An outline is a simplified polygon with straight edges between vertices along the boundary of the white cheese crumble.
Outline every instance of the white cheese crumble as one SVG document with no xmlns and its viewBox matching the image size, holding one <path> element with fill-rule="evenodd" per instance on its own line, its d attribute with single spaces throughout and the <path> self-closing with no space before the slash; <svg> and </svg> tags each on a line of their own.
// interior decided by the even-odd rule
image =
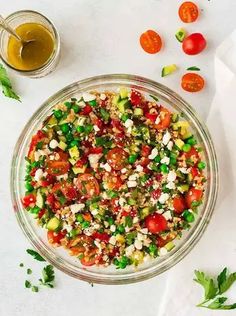
<svg viewBox="0 0 236 316">
<path fill-rule="evenodd" d="M 168 184 L 167 182 L 166 188 L 170 189 L 171 190 L 175 189 L 175 187 L 176 187 L 174 182 L 169 182 Z"/>
<path fill-rule="evenodd" d="M 54 139 L 52 139 L 49 144 L 50 148 L 54 149 L 60 144 Z"/>
<path fill-rule="evenodd" d="M 92 101 L 96 99 L 96 96 L 92 94 L 85 92 L 82 96 L 84 101 L 87 102 Z"/>
<path fill-rule="evenodd" d="M 165 247 L 161 247 L 163 248 L 160 248 L 159 253 L 160 256 L 163 256 L 167 254 L 168 252 L 166 248 Z"/>
<path fill-rule="evenodd" d="M 174 142 L 170 141 L 169 142 L 167 145 L 167 149 L 171 151 L 173 147 L 173 143 Z"/>
<path fill-rule="evenodd" d="M 109 240 L 109 243 L 113 245 L 117 244 L 116 243 L 116 237 L 115 236 L 111 236 Z"/>
<path fill-rule="evenodd" d="M 131 119 L 127 119 L 124 124 L 127 129 L 131 128 L 133 125 L 133 121 Z"/>
<path fill-rule="evenodd" d="M 92 215 L 96 216 L 98 214 L 98 210 L 96 209 L 95 209 L 91 211 Z"/>
<path fill-rule="evenodd" d="M 94 131 L 96 132 L 100 131 L 100 128 L 96 125 L 94 125 Z"/>
<path fill-rule="evenodd" d="M 160 197 L 159 196 L 159 201 L 162 205 L 163 204 L 169 199 L 169 194 L 167 193 L 162 193 Z"/>
<path fill-rule="evenodd" d="M 137 240 L 142 241 L 144 240 L 144 238 L 143 234 L 139 233 L 137 233 Z"/>
<path fill-rule="evenodd" d="M 101 162 L 100 167 L 104 169 L 108 172 L 112 171 L 111 170 L 111 166 L 107 163 L 104 164 L 102 163 Z"/>
<path fill-rule="evenodd" d="M 68 232 L 70 232 L 73 228 L 71 225 L 67 224 L 64 222 L 63 225 L 63 229 L 64 229 Z"/>
<path fill-rule="evenodd" d="M 74 214 L 82 210 L 85 206 L 85 204 L 81 203 L 77 204 L 70 205 L 70 209 L 73 214 Z"/>
<path fill-rule="evenodd" d="M 127 184 L 128 188 L 136 187 L 137 186 L 137 182 L 135 181 L 127 181 Z"/>
<path fill-rule="evenodd" d="M 164 164 L 168 165 L 170 161 L 170 158 L 165 156 L 165 157 L 161 159 L 161 163 Z"/>
<path fill-rule="evenodd" d="M 159 124 L 160 122 L 160 117 L 158 115 L 155 121 L 155 124 Z"/>
<path fill-rule="evenodd" d="M 37 169 L 35 173 L 34 179 L 37 181 L 40 181 L 43 176 L 43 170 L 41 169 Z"/>
<path fill-rule="evenodd" d="M 125 205 L 126 201 L 123 197 L 120 197 L 118 201 L 119 205 L 122 207 Z"/>
<path fill-rule="evenodd" d="M 142 246 L 142 242 L 140 240 L 136 239 L 134 243 L 135 248 L 139 250 L 141 250 L 143 245 Z"/>
<path fill-rule="evenodd" d="M 111 232 L 115 232 L 116 231 L 116 227 L 113 223 L 113 225 L 111 225 L 110 230 Z"/>
<path fill-rule="evenodd" d="M 133 253 L 135 249 L 134 245 L 132 245 L 128 246 L 125 250 L 125 253 L 127 257 L 130 257 Z"/>
<path fill-rule="evenodd" d="M 162 214 L 165 218 L 167 220 L 171 220 L 172 218 L 171 212 L 169 211 L 167 211 Z"/>
<path fill-rule="evenodd" d="M 89 162 L 92 168 L 96 168 L 99 160 L 102 156 L 102 154 L 91 154 L 88 156 Z"/>
<path fill-rule="evenodd" d="M 131 181 L 135 181 L 138 177 L 138 175 L 137 174 L 133 174 L 129 176 L 128 180 Z"/>
<path fill-rule="evenodd" d="M 104 101 L 106 99 L 106 95 L 103 93 L 100 94 L 100 99 Z"/>
<path fill-rule="evenodd" d="M 178 168 L 179 171 L 184 174 L 188 174 L 190 172 L 186 169 L 188 168 L 181 167 L 183 168 Z"/>
<path fill-rule="evenodd" d="M 134 225 L 136 223 L 138 223 L 139 219 L 138 217 L 134 217 L 133 220 Z"/>
<path fill-rule="evenodd" d="M 151 154 L 147 157 L 151 160 L 152 160 L 158 155 L 158 151 L 156 147 L 152 149 Z"/>
<path fill-rule="evenodd" d="M 124 174 L 128 171 L 127 170 L 126 168 L 122 168 L 121 171 L 122 174 Z"/>
<path fill-rule="evenodd" d="M 176 180 L 176 175 L 175 171 L 171 170 L 168 174 L 167 176 L 167 180 L 168 182 L 172 182 Z"/>
<path fill-rule="evenodd" d="M 163 144 L 166 145 L 168 144 L 171 138 L 171 134 L 167 131 L 164 135 L 162 141 Z"/>
<path fill-rule="evenodd" d="M 147 233 L 148 235 L 148 229 L 146 228 L 142 228 L 144 229 L 140 229 L 140 231 L 141 233 L 146 235 Z"/>
<path fill-rule="evenodd" d="M 62 174 L 64 175 L 60 175 L 56 177 L 58 181 L 59 179 L 59 181 L 62 180 L 67 180 L 68 178 L 68 174 Z"/>
<path fill-rule="evenodd" d="M 137 165 L 136 168 L 136 169 L 138 172 L 142 172 L 143 171 L 143 167 L 141 165 Z"/>
<path fill-rule="evenodd" d="M 83 107 L 87 106 L 86 105 L 84 101 L 80 101 L 79 103 L 78 101 L 78 105 L 83 108 Z"/>
</svg>

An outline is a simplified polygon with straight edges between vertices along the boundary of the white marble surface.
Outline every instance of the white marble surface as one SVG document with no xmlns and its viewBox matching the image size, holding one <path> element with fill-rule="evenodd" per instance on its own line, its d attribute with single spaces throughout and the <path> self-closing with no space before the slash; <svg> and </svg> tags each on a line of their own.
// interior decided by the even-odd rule
<svg viewBox="0 0 236 316">
<path fill-rule="evenodd" d="M 59 0 L 55 1 L 43 0 L 34 1 L 28 0 L 9 0 L 5 2 L 1 1 L 1 14 L 6 15 L 20 9 L 31 9 L 40 11 L 50 18 L 58 28 L 62 43 L 62 55 L 60 63 L 56 71 L 47 77 L 35 80 L 25 78 L 10 74 L 16 89 L 22 97 L 22 104 L 0 97 L 0 104 L 2 121 L 0 125 L 0 203 L 1 207 L 0 214 L 1 231 L 0 238 L 0 316 L 7 316 L 72 315 L 101 316 L 112 315 L 161 316 L 214 315 L 213 313 L 195 308 L 201 294 L 191 280 L 194 268 L 202 268 L 214 272 L 220 270 L 223 264 L 235 269 L 236 254 L 235 219 L 235 205 L 230 202 L 234 197 L 232 191 L 224 197 L 223 192 L 214 216 L 206 233 L 192 252 L 178 265 L 162 275 L 142 283 L 124 286 L 106 286 L 96 285 L 92 287 L 86 283 L 71 278 L 56 270 L 57 287 L 53 290 L 45 289 L 36 294 L 24 289 L 25 271 L 17 266 L 23 261 L 27 267 L 31 267 L 35 273 L 40 271 L 42 265 L 32 260 L 24 253 L 29 244 L 18 227 L 11 205 L 9 182 L 10 162 L 14 145 L 21 130 L 31 115 L 45 99 L 69 83 L 89 76 L 108 73 L 130 73 L 142 75 L 164 83 L 179 93 L 196 108 L 203 119 L 207 118 L 211 103 L 215 94 L 214 58 L 216 48 L 236 27 L 235 13 L 236 9 L 236 0 L 195 0 L 203 10 L 199 22 L 187 26 L 190 31 L 203 31 L 208 41 L 208 49 L 200 55 L 193 57 L 184 55 L 174 36 L 175 31 L 182 25 L 176 13 L 180 0 Z M 179 83 L 182 74 L 186 68 L 194 65 L 199 66 L 208 84 L 204 91 L 195 95 L 191 95 L 181 90 Z M 140 49 L 138 41 L 140 33 L 149 28 L 157 29 L 164 38 L 165 47 L 160 54 L 152 56 L 146 54 Z M 160 71 L 164 64 L 178 63 L 180 70 L 174 75 L 161 80 Z M 220 154 L 220 158 L 226 168 L 230 152 L 222 151 L 221 144 L 216 136 L 215 141 Z M 210 126 L 213 133 L 216 129 L 216 120 L 213 115 Z M 176 304 L 177 297 L 181 297 L 182 307 Z M 233 310 L 219 315 L 235 315 Z M 232 208 L 223 206 L 226 199 Z M 218 80 L 223 80 L 218 74 Z M 236 110 L 232 109 L 235 116 Z M 226 220 L 230 216 L 231 220 Z"/>
</svg>

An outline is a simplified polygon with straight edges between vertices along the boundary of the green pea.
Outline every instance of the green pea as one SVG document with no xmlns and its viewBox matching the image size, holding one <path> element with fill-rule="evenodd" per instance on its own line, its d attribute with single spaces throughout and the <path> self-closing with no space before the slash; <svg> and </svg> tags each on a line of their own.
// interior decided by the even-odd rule
<svg viewBox="0 0 236 316">
<path fill-rule="evenodd" d="M 131 164 L 135 163 L 136 159 L 137 161 L 138 154 L 131 154 L 128 158 L 128 162 Z"/>
<path fill-rule="evenodd" d="M 28 182 L 26 182 L 25 186 L 26 190 L 30 192 L 33 191 L 34 187 Z"/>
<path fill-rule="evenodd" d="M 159 163 L 161 159 L 162 158 L 158 155 L 154 158 L 154 162 Z"/>
<path fill-rule="evenodd" d="M 198 169 L 203 170 L 206 166 L 206 164 L 205 163 L 201 161 L 201 162 L 198 163 Z"/>
<path fill-rule="evenodd" d="M 76 146 L 80 145 L 79 144 L 79 141 L 74 139 L 74 140 L 71 141 L 69 146 L 70 148 Z"/>
<path fill-rule="evenodd" d="M 84 222 L 84 220 L 82 214 L 77 214 L 76 216 L 76 220 L 80 223 Z"/>
<path fill-rule="evenodd" d="M 196 144 L 197 144 L 197 142 L 195 138 L 193 137 L 189 137 L 191 138 L 187 139 L 187 144 L 188 144 L 192 146 Z"/>
<path fill-rule="evenodd" d="M 170 164 L 172 165 L 176 165 L 177 161 L 177 159 L 172 157 L 170 157 Z"/>
<path fill-rule="evenodd" d="M 110 218 L 107 218 L 107 222 L 108 222 L 110 226 L 114 224 L 114 219 L 112 217 L 108 217 Z"/>
<path fill-rule="evenodd" d="M 60 110 L 54 110 L 54 114 L 55 118 L 60 119 L 62 118 L 63 114 L 64 113 Z"/>
<path fill-rule="evenodd" d="M 94 107 L 98 104 L 97 103 L 96 99 L 88 102 L 90 106 Z"/>
<path fill-rule="evenodd" d="M 81 225 L 83 229 L 88 228 L 90 226 L 90 222 L 88 221 L 84 221 Z"/>
<path fill-rule="evenodd" d="M 78 131 L 76 132 L 83 133 L 85 131 L 85 127 L 83 126 L 77 126 L 76 130 Z"/>
<path fill-rule="evenodd" d="M 189 144 L 184 144 L 182 148 L 182 151 L 187 152 L 189 152 L 191 149 L 191 145 Z"/>
<path fill-rule="evenodd" d="M 124 233 L 125 231 L 125 227 L 121 224 L 122 225 L 118 225 L 117 229 L 119 232 L 120 233 Z"/>
<path fill-rule="evenodd" d="M 75 103 L 72 107 L 72 108 L 76 114 L 77 113 L 79 112 L 79 106 L 76 104 Z"/>
<path fill-rule="evenodd" d="M 163 164 L 160 166 L 161 172 L 166 173 L 170 172 L 169 171 L 169 169 L 167 165 L 165 164 Z"/>
<path fill-rule="evenodd" d="M 69 109 L 67 110 L 71 109 L 72 105 L 72 103 L 70 102 L 65 102 L 64 105 Z"/>
<path fill-rule="evenodd" d="M 187 209 L 183 214 L 184 219 L 189 223 L 194 222 L 195 218 L 193 213 L 188 211 Z"/>
<path fill-rule="evenodd" d="M 65 124 L 60 125 L 61 131 L 65 134 L 69 132 L 69 127 L 68 123 L 63 123 Z"/>
</svg>

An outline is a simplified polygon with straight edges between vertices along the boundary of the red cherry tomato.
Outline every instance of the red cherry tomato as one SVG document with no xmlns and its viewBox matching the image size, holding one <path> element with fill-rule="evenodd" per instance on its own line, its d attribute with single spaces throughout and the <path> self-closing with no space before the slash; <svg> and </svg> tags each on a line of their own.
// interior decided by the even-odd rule
<svg viewBox="0 0 236 316">
<path fill-rule="evenodd" d="M 160 51 L 162 46 L 162 41 L 160 35 L 156 32 L 152 30 L 147 30 L 147 31 L 140 35 L 140 44 L 144 51 L 151 54 L 154 54 Z"/>
<path fill-rule="evenodd" d="M 32 206 L 34 205 L 36 201 L 36 197 L 35 195 L 31 193 L 32 194 L 29 194 L 24 197 L 23 196 L 22 203 L 24 207 L 28 207 L 32 205 Z"/>
<path fill-rule="evenodd" d="M 143 144 L 141 150 L 141 156 L 144 157 L 148 157 L 151 152 L 151 147 L 147 145 Z"/>
<path fill-rule="evenodd" d="M 111 190 L 119 190 L 123 183 L 121 177 L 116 175 L 109 174 L 105 174 L 103 178 L 103 182 L 105 182 L 108 189 Z"/>
<path fill-rule="evenodd" d="M 163 216 L 160 214 L 154 213 L 156 214 L 151 214 L 146 217 L 145 220 L 145 226 L 147 227 L 148 231 L 154 234 L 159 233 L 166 230 L 167 228 L 167 221 L 164 216 Z"/>
<path fill-rule="evenodd" d="M 82 195 L 87 197 L 90 198 L 94 196 L 99 195 L 100 191 L 99 185 L 98 182 L 94 176 L 90 174 L 86 173 L 78 176 L 78 177 L 75 184 Z"/>
<path fill-rule="evenodd" d="M 181 85 L 184 90 L 190 92 L 198 92 L 202 90 L 205 84 L 204 80 L 200 75 L 193 73 L 186 73 L 182 78 L 182 80 Z"/>
<path fill-rule="evenodd" d="M 187 193 L 185 197 L 186 203 L 189 209 L 190 208 L 192 207 L 192 203 L 195 202 L 200 202 L 202 200 L 203 192 L 202 190 L 196 189 L 192 187 Z"/>
<path fill-rule="evenodd" d="M 168 128 L 170 124 L 171 120 L 171 114 L 168 109 L 167 109 L 163 107 L 161 107 L 159 117 L 160 117 L 160 121 L 159 123 L 154 125 L 155 128 L 159 130 L 162 130 Z"/>
<path fill-rule="evenodd" d="M 58 245 L 58 247 L 61 243 L 61 240 L 65 237 L 66 233 L 66 231 L 52 232 L 54 231 L 49 231 L 47 232 L 47 236 L 49 243 L 50 243 L 54 245 Z"/>
<path fill-rule="evenodd" d="M 185 23 L 191 23 L 197 20 L 197 19 L 199 15 L 199 11 L 197 5 L 194 3 L 189 1 L 185 1 L 187 2 L 182 3 L 180 7 L 179 8 L 179 16 L 181 20 Z"/>
<path fill-rule="evenodd" d="M 201 33 L 194 33 L 185 38 L 182 44 L 182 48 L 185 53 L 189 55 L 194 55 L 198 54 L 204 50 L 206 46 L 207 43 L 205 39 Z"/>
<path fill-rule="evenodd" d="M 186 204 L 185 200 L 183 196 L 176 196 L 173 200 L 173 205 L 175 212 L 175 213 L 180 214 L 186 209 Z"/>
<path fill-rule="evenodd" d="M 140 105 L 141 101 L 141 93 L 135 90 L 132 90 L 130 98 L 131 104 L 135 106 Z"/>
<path fill-rule="evenodd" d="M 60 175 L 67 173 L 70 167 L 70 163 L 68 161 L 68 154 L 63 152 L 64 151 L 58 151 L 55 155 L 59 154 L 59 159 L 55 160 L 56 159 L 51 160 L 49 156 L 49 158 L 46 163 L 46 170 L 48 173 L 48 174 L 57 176 Z"/>
<path fill-rule="evenodd" d="M 107 154 L 107 160 L 111 167 L 115 170 L 120 170 L 126 166 L 127 162 L 128 154 L 121 148 L 116 148 L 118 147 L 111 149 Z"/>
</svg>

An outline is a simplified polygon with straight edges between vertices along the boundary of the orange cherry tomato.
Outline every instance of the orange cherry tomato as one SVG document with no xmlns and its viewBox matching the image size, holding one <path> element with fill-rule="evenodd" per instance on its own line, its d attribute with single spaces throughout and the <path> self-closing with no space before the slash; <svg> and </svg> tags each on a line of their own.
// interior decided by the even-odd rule
<svg viewBox="0 0 236 316">
<path fill-rule="evenodd" d="M 111 190 L 119 190 L 122 185 L 122 181 L 120 177 L 120 176 L 109 174 L 105 174 L 103 178 L 103 182 L 105 182 L 108 189 Z"/>
<path fill-rule="evenodd" d="M 78 176 L 78 177 L 75 184 L 82 195 L 88 198 L 90 198 L 96 195 L 99 195 L 100 191 L 100 190 L 98 182 L 94 176 L 88 173 L 86 173 Z"/>
<path fill-rule="evenodd" d="M 195 202 L 200 202 L 202 200 L 203 192 L 202 190 L 196 189 L 192 187 L 186 194 L 185 198 L 187 206 L 189 207 L 187 208 L 192 208 L 192 203 Z"/>
<path fill-rule="evenodd" d="M 168 128 L 170 124 L 171 120 L 171 114 L 168 109 L 167 109 L 163 107 L 162 107 L 160 111 L 160 116 L 159 114 L 160 120 L 160 122 L 159 123 L 154 125 L 155 128 L 161 130 Z"/>
<path fill-rule="evenodd" d="M 150 54 L 154 54 L 159 52 L 160 51 L 162 46 L 162 42 L 161 38 L 158 33 L 152 30 L 148 30 L 140 35 L 140 44 L 144 51 Z"/>
<path fill-rule="evenodd" d="M 204 88 L 205 82 L 203 78 L 199 75 L 194 73 L 186 73 L 182 78 L 182 80 L 181 85 L 184 90 L 190 92 L 198 92 Z"/>
<path fill-rule="evenodd" d="M 57 176 L 60 175 L 67 173 L 70 167 L 70 163 L 68 161 L 68 154 L 65 153 L 61 151 L 57 151 L 59 152 L 52 154 L 55 155 L 59 154 L 59 159 L 56 160 L 56 159 L 51 160 L 49 156 L 49 158 L 46 163 L 46 170 L 48 173 L 48 174 Z M 54 157 L 53 155 L 52 157 Z"/>
<path fill-rule="evenodd" d="M 120 148 L 117 147 L 112 149 L 107 153 L 107 160 L 111 167 L 115 170 L 120 170 L 126 166 L 128 155 L 122 148 Z"/>
<path fill-rule="evenodd" d="M 199 15 L 199 10 L 196 4 L 192 2 L 188 1 L 185 2 L 180 5 L 179 10 L 179 16 L 181 20 L 185 23 L 191 23 L 197 20 L 197 19 Z"/>
</svg>

